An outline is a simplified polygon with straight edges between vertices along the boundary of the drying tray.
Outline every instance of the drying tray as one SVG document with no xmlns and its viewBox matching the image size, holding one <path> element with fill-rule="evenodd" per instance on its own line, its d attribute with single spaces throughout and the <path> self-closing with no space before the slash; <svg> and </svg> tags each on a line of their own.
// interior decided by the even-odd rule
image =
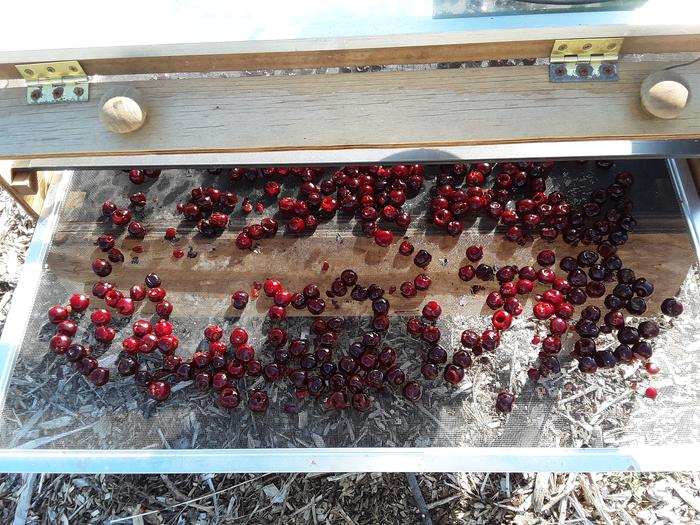
<svg viewBox="0 0 700 525">
<path fill-rule="evenodd" d="M 243 396 L 252 385 L 265 387 L 271 397 L 270 410 L 262 416 L 242 407 L 229 412 L 219 409 L 214 394 L 200 394 L 188 383 L 176 384 L 167 403 L 150 401 L 131 379 L 119 377 L 113 365 L 134 319 L 153 317 L 153 304 L 141 304 L 131 320 L 116 318 L 117 338 L 99 359 L 112 370 L 109 384 L 97 389 L 46 348 L 55 328 L 46 322 L 46 311 L 52 304 L 65 304 L 70 293 L 88 293 L 96 279 L 89 264 L 99 253 L 93 239 L 114 229 L 100 217 L 100 204 L 108 198 L 125 204 L 133 191 L 146 191 L 149 202 L 143 213 L 137 213 L 149 232 L 143 241 L 119 236 L 117 244 L 127 257 L 107 279 L 125 290 L 153 270 L 159 274 L 175 308 L 171 320 L 180 339 L 179 355 L 190 355 L 203 343 L 202 329 L 211 323 L 249 328 L 256 351 L 269 360 L 262 333 L 269 298 L 252 301 L 242 315 L 230 307 L 230 293 L 274 275 L 293 291 L 312 281 L 327 286 L 346 266 L 357 270 L 361 284 L 378 283 L 388 290 L 419 272 L 410 259 L 397 255 L 396 243 L 384 250 L 359 233 L 357 221 L 340 219 L 322 224 L 313 236 L 264 238 L 253 252 L 241 252 L 232 244 L 241 226 L 262 216 L 243 217 L 238 205 L 227 231 L 215 241 L 198 237 L 191 224 L 181 223 L 173 208 L 196 186 L 213 184 L 258 201 L 262 182 L 249 186 L 204 169 L 165 169 L 158 180 L 134 187 L 120 169 L 65 172 L 51 190 L 33 239 L 0 344 L 0 470 L 15 472 L 124 472 L 385 471 L 553 471 L 690 470 L 700 468 L 700 364 L 697 359 L 700 312 L 696 222 L 700 207 L 690 173 L 682 160 L 618 160 L 612 170 L 601 169 L 593 162 L 558 162 L 547 189 L 563 189 L 574 203 L 584 201 L 592 189 L 607 186 L 617 171 L 628 170 L 637 176 L 632 192 L 639 227 L 618 253 L 638 274 L 651 278 L 657 287 L 647 310 L 653 318 L 663 298 L 679 294 L 687 310 L 656 342 L 654 359 L 664 371 L 653 379 L 633 367 L 624 366 L 590 376 L 581 375 L 567 355 L 572 342 L 568 337 L 561 359 L 564 375 L 536 386 L 526 379 L 526 370 L 537 356 L 532 324 L 525 315 L 504 333 L 500 349 L 475 363 L 459 386 L 450 388 L 441 379 L 424 388 L 423 398 L 414 406 L 391 388 L 374 394 L 370 412 L 323 410 L 317 400 L 297 400 L 287 381 L 270 386 L 248 378 L 238 383 Z M 526 265 L 547 243 L 539 240 L 522 247 L 504 241 L 493 220 L 477 219 L 456 240 L 439 231 L 426 219 L 427 190 L 409 203 L 415 220 L 405 235 L 434 256 L 426 272 L 434 279 L 430 291 L 409 301 L 391 293 L 392 326 L 385 340 L 396 348 L 409 378 L 417 378 L 422 344 L 405 336 L 405 318 L 416 314 L 428 298 L 440 300 L 444 313 L 439 323 L 445 345 L 451 353 L 465 328 L 484 329 L 491 315 L 482 302 L 494 283 L 462 283 L 456 275 L 468 244 L 483 243 L 486 263 Z M 329 299 L 325 315 L 341 315 L 346 319 L 336 357 L 369 321 L 369 304 L 337 299 L 337 309 Z M 311 319 L 290 308 L 286 325 L 291 337 L 308 334 Z M 518 395 L 514 411 L 506 417 L 494 411 L 495 395 L 505 389 Z M 580 251 L 559 241 L 553 244 L 559 258 Z M 89 319 L 84 318 L 74 341 L 89 340 Z M 660 392 L 656 402 L 643 397 L 644 387 L 652 382 Z M 179 226 L 178 241 L 165 241 L 162 235 L 168 226 Z M 170 254 L 176 246 L 197 255 L 176 260 Z M 294 403 L 299 414 L 286 414 L 282 407 Z M 297 193 L 287 183 L 282 195 Z M 324 259 L 331 264 L 327 273 L 320 269 Z M 92 298 L 91 309 L 102 302 Z"/>
</svg>

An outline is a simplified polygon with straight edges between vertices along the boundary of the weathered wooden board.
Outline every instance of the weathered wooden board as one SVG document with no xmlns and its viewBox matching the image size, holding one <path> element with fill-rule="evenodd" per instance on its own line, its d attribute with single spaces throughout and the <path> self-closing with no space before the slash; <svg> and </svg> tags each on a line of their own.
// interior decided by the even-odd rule
<svg viewBox="0 0 700 525">
<path fill-rule="evenodd" d="M 201 72 L 339 67 L 393 64 L 416 64 L 549 57 L 555 39 L 540 36 L 533 31 L 526 40 L 488 41 L 468 41 L 471 36 L 456 36 L 442 35 L 438 38 L 422 35 L 413 36 L 413 41 L 424 41 L 419 45 L 409 45 L 406 37 L 348 38 L 336 43 L 306 42 L 301 41 L 268 45 L 264 43 L 250 42 L 228 45 L 218 44 L 141 47 L 137 49 L 124 49 L 121 57 L 118 50 L 103 50 L 77 49 L 57 51 L 45 51 L 42 59 L 35 55 L 22 57 L 23 62 L 57 60 L 78 59 L 88 75 L 115 75 L 190 72 Z M 700 50 L 700 34 L 629 36 L 624 39 L 624 54 L 695 52 Z M 21 78 L 14 63 L 0 63 L 0 78 Z M 436 43 L 441 40 L 452 40 L 452 43 Z M 590 38 L 595 34 L 590 31 L 584 36 Z M 620 31 L 611 33 L 616 36 L 624 33 Z"/>
<path fill-rule="evenodd" d="M 357 74 L 309 75 L 294 77 L 258 77 L 134 82 L 130 85 L 141 90 L 148 105 L 149 118 L 139 131 L 123 136 L 105 131 L 98 120 L 97 102 L 111 84 L 94 84 L 88 103 L 60 105 L 26 105 L 24 88 L 0 90 L 0 128 L 13 130 L 0 136 L 0 158 L 120 155 L 162 153 L 227 152 L 409 146 L 435 147 L 457 145 L 563 140 L 624 139 L 687 139 L 700 137 L 700 97 L 692 97 L 684 114 L 676 120 L 664 121 L 647 116 L 639 104 L 639 87 L 645 76 L 670 64 L 665 62 L 622 63 L 619 82 L 550 84 L 546 67 L 536 66 Z M 700 83 L 700 63 L 680 70 L 692 86 Z"/>
</svg>

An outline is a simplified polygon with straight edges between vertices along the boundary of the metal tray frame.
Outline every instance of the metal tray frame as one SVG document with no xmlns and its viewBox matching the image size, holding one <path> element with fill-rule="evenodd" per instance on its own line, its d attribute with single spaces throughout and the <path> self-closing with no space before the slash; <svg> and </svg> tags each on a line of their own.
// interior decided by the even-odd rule
<svg viewBox="0 0 700 525">
<path fill-rule="evenodd" d="M 360 448 L 256 449 L 98 450 L 0 449 L 0 472 L 46 473 L 53 472 L 78 473 L 137 473 L 278 472 L 461 471 L 506 472 L 541 471 L 545 472 L 650 471 L 700 470 L 700 443 L 691 445 L 639 446 L 612 448 L 547 448 L 495 447 Z M 42 270 L 72 173 L 68 171 L 63 173 L 59 182 L 51 187 L 33 237 L 0 342 L 0 407 L 4 403 L 14 365 L 38 287 Z M 668 170 L 687 222 L 696 251 L 700 254 L 700 199 L 686 160 L 669 158 L 667 162 Z M 422 154 L 426 150 L 404 150 L 400 158 L 436 161 Z M 388 158 L 384 150 L 369 150 L 371 154 L 363 161 L 370 162 Z M 545 157 L 558 157 L 568 148 L 565 143 Z M 299 157 L 286 152 L 286 164 L 293 162 Z M 700 149 L 695 142 L 692 149 L 691 155 L 700 155 Z M 617 157 L 634 156 L 618 150 Z M 453 150 L 448 158 L 459 158 Z M 343 152 L 335 152 L 336 163 Z"/>
</svg>

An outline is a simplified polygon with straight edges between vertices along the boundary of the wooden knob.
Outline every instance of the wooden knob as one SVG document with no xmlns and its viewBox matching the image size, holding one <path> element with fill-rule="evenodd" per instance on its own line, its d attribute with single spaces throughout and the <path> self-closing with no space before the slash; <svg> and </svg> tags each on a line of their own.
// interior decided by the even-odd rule
<svg viewBox="0 0 700 525">
<path fill-rule="evenodd" d="M 102 98 L 99 105 L 100 109 L 100 120 L 104 127 L 111 132 L 123 134 L 130 133 L 139 129 L 145 122 L 147 115 L 147 111 L 141 95 L 136 89 L 125 87 L 117 87 L 109 90 Z"/>
<path fill-rule="evenodd" d="M 684 110 L 688 104 L 690 97 L 690 87 L 684 78 L 680 75 L 671 70 L 664 70 L 650 74 L 643 82 L 641 86 L 641 99 L 642 105 L 646 111 L 657 118 L 668 119 L 673 119 L 678 117 Z"/>
</svg>

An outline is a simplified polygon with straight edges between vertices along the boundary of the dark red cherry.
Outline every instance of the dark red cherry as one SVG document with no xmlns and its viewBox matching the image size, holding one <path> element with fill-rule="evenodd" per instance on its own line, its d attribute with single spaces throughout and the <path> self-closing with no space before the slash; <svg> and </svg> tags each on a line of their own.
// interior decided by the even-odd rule
<svg viewBox="0 0 700 525">
<path fill-rule="evenodd" d="M 258 413 L 263 413 L 267 411 L 269 407 L 269 399 L 268 395 L 264 392 L 260 390 L 250 390 L 248 398 L 248 406 L 251 411 Z"/>
<path fill-rule="evenodd" d="M 638 329 L 640 336 L 646 339 L 650 339 L 658 336 L 659 332 L 659 327 L 657 323 L 653 321 L 644 321 L 639 324 Z"/>
<path fill-rule="evenodd" d="M 413 244 L 406 240 L 402 242 L 399 246 L 399 252 L 401 255 L 408 256 L 412 254 L 414 250 L 414 248 Z"/>
<path fill-rule="evenodd" d="M 308 311 L 313 315 L 320 315 L 324 311 L 325 307 L 325 301 L 320 298 L 316 298 L 308 301 L 307 306 Z"/>
<path fill-rule="evenodd" d="M 414 257 L 414 262 L 418 267 L 422 268 L 426 268 L 429 264 L 431 262 L 432 258 L 431 254 L 425 250 L 421 249 L 417 253 Z"/>
<path fill-rule="evenodd" d="M 449 383 L 453 384 L 457 384 L 463 380 L 464 376 L 464 369 L 454 364 L 450 364 L 445 367 L 443 375 L 444 379 Z"/>
<path fill-rule="evenodd" d="M 468 266 L 463 266 L 459 268 L 458 273 L 459 278 L 464 281 L 467 282 L 473 279 L 476 273 L 475 269 L 470 265 L 466 265 Z"/>
<path fill-rule="evenodd" d="M 480 260 L 483 256 L 483 246 L 479 245 L 470 245 L 466 250 L 466 257 L 472 262 L 476 262 Z"/>
<path fill-rule="evenodd" d="M 515 397 L 512 393 L 506 392 L 500 392 L 497 397 L 496 402 L 496 408 L 499 412 L 504 413 L 511 413 Z"/>
<path fill-rule="evenodd" d="M 160 278 L 157 274 L 153 273 L 149 273 L 145 278 L 144 280 L 147 287 L 150 288 L 159 287 L 161 283 L 161 279 Z"/>
<path fill-rule="evenodd" d="M 677 317 L 683 313 L 683 305 L 677 299 L 673 298 L 664 299 L 661 305 L 661 311 L 666 315 L 672 317 Z"/>
<path fill-rule="evenodd" d="M 117 209 L 117 205 L 114 203 L 110 201 L 105 201 L 102 206 L 102 214 L 106 216 L 111 216 L 113 212 Z"/>
<path fill-rule="evenodd" d="M 113 248 L 115 244 L 115 238 L 111 235 L 100 235 L 97 239 L 97 244 L 103 252 L 107 252 Z"/>
<path fill-rule="evenodd" d="M 115 338 L 116 334 L 115 329 L 109 326 L 105 325 L 100 325 L 95 328 L 95 339 L 99 342 L 106 345 L 110 343 Z"/>
<path fill-rule="evenodd" d="M 163 401 L 167 399 L 170 394 L 171 388 L 169 384 L 163 381 L 153 381 L 147 385 L 147 393 L 149 397 L 158 401 Z"/>
<path fill-rule="evenodd" d="M 108 382 L 109 378 L 109 370 L 105 368 L 101 367 L 97 367 L 91 371 L 88 378 L 94 385 L 99 386 L 103 386 Z"/>
<path fill-rule="evenodd" d="M 112 266 L 107 260 L 103 259 L 96 259 L 92 264 L 92 268 L 95 274 L 102 277 L 105 277 L 110 274 L 112 270 Z"/>
<path fill-rule="evenodd" d="M 244 329 L 239 327 L 235 327 L 232 331 L 229 338 L 231 344 L 236 346 L 241 345 L 247 343 L 249 337 L 248 332 Z"/>
<path fill-rule="evenodd" d="M 404 385 L 402 391 L 405 398 L 414 403 L 420 400 L 422 396 L 422 389 L 419 383 L 414 381 L 410 381 Z"/>
<path fill-rule="evenodd" d="M 233 307 L 240 310 L 245 308 L 248 302 L 249 298 L 249 293 L 242 291 L 237 291 L 232 294 L 231 298 Z"/>
<path fill-rule="evenodd" d="M 546 266 L 552 266 L 555 262 L 556 259 L 554 251 L 550 250 L 543 250 L 537 254 L 537 261 L 539 265 Z"/>
<path fill-rule="evenodd" d="M 622 326 L 618 331 L 617 337 L 620 342 L 627 345 L 632 345 L 636 343 L 639 339 L 639 332 L 636 328 L 628 326 Z"/>
</svg>

